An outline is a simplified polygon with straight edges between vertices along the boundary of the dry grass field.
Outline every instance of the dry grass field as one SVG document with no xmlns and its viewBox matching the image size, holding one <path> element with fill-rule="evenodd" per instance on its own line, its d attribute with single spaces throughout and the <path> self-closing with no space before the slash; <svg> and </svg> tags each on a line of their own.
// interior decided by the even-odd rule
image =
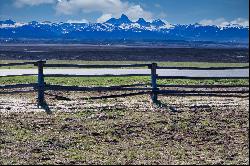
<svg viewBox="0 0 250 166">
<path fill-rule="evenodd" d="M 63 98 L 56 96 L 46 96 L 47 102 L 53 114 L 48 114 L 43 110 L 36 108 L 36 93 L 31 93 L 16 95 L 0 95 L 0 164 L 177 164 L 249 164 L 249 97 L 177 97 L 163 96 L 159 97 L 162 104 L 158 106 L 154 106 L 151 102 L 149 95 L 145 95 L 113 99 L 87 100 L 82 98 L 86 97 L 100 95 L 93 93 L 66 93 L 58 92 L 57 95 L 61 95 L 67 98 Z"/>
</svg>

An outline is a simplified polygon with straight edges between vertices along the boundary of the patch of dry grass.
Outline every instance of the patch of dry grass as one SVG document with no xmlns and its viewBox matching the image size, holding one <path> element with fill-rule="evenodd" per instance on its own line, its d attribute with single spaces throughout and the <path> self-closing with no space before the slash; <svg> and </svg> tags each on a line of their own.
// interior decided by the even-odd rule
<svg viewBox="0 0 250 166">
<path fill-rule="evenodd" d="M 37 110 L 35 104 L 35 94 L 15 95 L 17 96 L 9 95 L 0 96 L 0 142 L 0 164 L 168 164 L 249 164 L 249 103 L 248 98 L 186 97 L 159 97 L 163 104 L 162 108 L 154 106 L 150 102 L 150 98 L 146 95 L 134 97 L 99 100 L 81 100 L 82 97 L 91 95 L 84 93 L 69 93 L 64 95 L 74 100 L 67 101 L 57 100 L 53 97 L 47 97 L 47 101 L 53 113 L 49 115 L 42 110 Z"/>
</svg>

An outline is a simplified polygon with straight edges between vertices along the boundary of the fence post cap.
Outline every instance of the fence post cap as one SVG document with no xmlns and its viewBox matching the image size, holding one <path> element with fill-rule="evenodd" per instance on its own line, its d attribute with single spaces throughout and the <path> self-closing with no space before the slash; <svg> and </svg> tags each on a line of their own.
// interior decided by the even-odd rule
<svg viewBox="0 0 250 166">
<path fill-rule="evenodd" d="M 154 65 L 157 65 L 157 63 L 155 62 L 151 63 Z"/>
<path fill-rule="evenodd" d="M 34 66 L 38 66 L 38 64 L 45 64 L 46 62 L 46 60 L 39 60 L 35 62 L 34 65 Z"/>
<path fill-rule="evenodd" d="M 152 67 L 157 67 L 157 63 L 154 62 L 154 63 L 149 64 L 148 67 L 150 69 L 154 68 Z"/>
<path fill-rule="evenodd" d="M 43 59 L 39 60 L 36 62 L 42 63 L 46 63 L 46 60 L 41 60 Z"/>
</svg>

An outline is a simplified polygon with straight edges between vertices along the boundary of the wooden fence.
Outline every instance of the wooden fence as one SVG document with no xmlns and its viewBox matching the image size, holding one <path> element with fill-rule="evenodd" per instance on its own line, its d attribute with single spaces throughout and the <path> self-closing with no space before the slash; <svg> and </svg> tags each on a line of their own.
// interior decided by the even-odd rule
<svg viewBox="0 0 250 166">
<path fill-rule="evenodd" d="M 107 98 L 123 97 L 137 95 L 147 94 L 151 94 L 151 96 L 153 103 L 158 103 L 158 95 L 185 96 L 223 96 L 223 94 L 244 93 L 249 93 L 249 90 L 235 91 L 230 91 L 201 90 L 199 89 L 227 88 L 242 87 L 246 88 L 250 85 L 161 85 L 157 84 L 157 79 L 193 79 L 197 80 L 216 79 L 249 79 L 249 77 L 195 77 L 173 76 L 157 76 L 157 69 L 167 69 L 190 70 L 218 70 L 241 69 L 249 69 L 249 67 L 213 67 L 209 68 L 189 67 L 161 67 L 156 64 L 158 63 L 146 64 L 133 64 L 111 65 L 91 65 L 69 64 L 47 64 L 46 61 L 38 61 L 36 62 L 12 63 L 4 64 L 0 64 L 0 67 L 7 66 L 13 66 L 32 65 L 37 66 L 38 70 L 38 74 L 35 75 L 38 78 L 37 83 L 31 84 L 26 84 L 6 85 L 0 86 L 0 90 L 3 89 L 30 88 L 31 88 L 38 93 L 37 101 L 38 107 L 42 107 L 45 103 L 45 92 L 49 90 L 56 91 L 122 91 L 137 91 L 129 94 L 116 95 L 104 96 L 92 97 L 92 99 Z M 70 86 L 52 85 L 46 84 L 45 79 L 47 77 L 129 77 L 132 76 L 147 76 L 151 77 L 151 82 L 150 87 L 145 87 L 146 84 L 124 85 L 119 86 L 101 87 L 86 87 Z M 93 68 L 129 68 L 146 67 L 151 70 L 151 74 L 135 74 L 113 75 L 79 75 L 57 74 L 44 74 L 44 68 L 60 68 L 80 68 L 84 69 Z M 181 90 L 160 90 L 160 88 L 193 88 L 198 90 L 185 91 Z M 11 91 L 13 92 L 0 91 L 0 94 L 11 93 L 15 93 L 28 92 L 26 91 Z M 35 76 L 32 74 L 26 74 L 21 76 Z M 21 75 L 13 75 L 15 76 L 19 76 Z M 232 96 L 231 94 L 226 96 Z"/>
</svg>

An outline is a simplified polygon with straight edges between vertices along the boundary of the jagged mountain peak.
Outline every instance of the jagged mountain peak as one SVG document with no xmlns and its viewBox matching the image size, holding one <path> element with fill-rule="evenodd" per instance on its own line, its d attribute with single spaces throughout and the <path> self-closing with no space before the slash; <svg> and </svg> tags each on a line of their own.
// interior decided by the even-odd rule
<svg viewBox="0 0 250 166">
<path fill-rule="evenodd" d="M 122 14 L 119 20 L 123 22 L 124 23 L 132 23 L 132 21 L 128 18 L 129 17 L 124 14 Z"/>
<path fill-rule="evenodd" d="M 166 25 L 162 20 L 158 19 L 156 21 L 155 19 L 152 23 L 153 26 L 157 26 L 158 27 Z"/>
<path fill-rule="evenodd" d="M 202 26 L 202 24 L 196 22 L 194 25 L 195 26 Z"/>
<path fill-rule="evenodd" d="M 41 23 L 46 24 L 52 24 L 52 22 L 50 21 L 44 21 Z"/>
<path fill-rule="evenodd" d="M 135 22 L 142 26 L 150 26 L 151 23 L 146 21 L 145 19 L 141 18 L 139 18 L 137 22 Z"/>
<path fill-rule="evenodd" d="M 143 18 L 139 18 L 137 22 L 141 22 L 145 23 L 147 21 Z"/>
<path fill-rule="evenodd" d="M 29 23 L 29 24 L 34 25 L 36 25 L 40 23 L 36 21 L 32 21 L 30 22 Z"/>
<path fill-rule="evenodd" d="M 1 25 L 2 24 L 14 25 L 16 22 L 10 19 L 4 21 L 0 21 Z"/>
<path fill-rule="evenodd" d="M 128 16 L 127 16 L 124 14 L 122 14 L 120 18 L 121 19 L 125 20 L 129 20 Z"/>
<path fill-rule="evenodd" d="M 105 22 L 106 23 L 113 24 L 114 25 L 129 24 L 133 22 L 130 20 L 129 19 L 126 15 L 122 14 L 120 18 L 116 19 L 117 18 L 112 18 Z"/>
</svg>

